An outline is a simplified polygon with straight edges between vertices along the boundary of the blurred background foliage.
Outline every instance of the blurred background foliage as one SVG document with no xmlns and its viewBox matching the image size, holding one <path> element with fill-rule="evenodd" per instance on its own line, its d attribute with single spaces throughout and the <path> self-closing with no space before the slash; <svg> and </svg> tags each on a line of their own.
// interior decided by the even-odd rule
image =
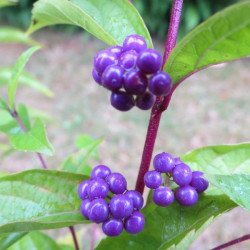
<svg viewBox="0 0 250 250">
<path fill-rule="evenodd" d="M 173 0 L 134 0 L 133 2 L 143 17 L 152 35 L 153 35 L 159 39 L 164 39 L 168 27 L 170 16 L 170 8 Z M 234 3 L 242 1 L 243 0 L 184 0 L 184 7 L 182 19 L 179 36 L 182 37 L 189 31 L 195 27 L 199 23 L 206 19 L 214 13 Z M 6 7 L 0 10 L 0 24 L 7 24 L 23 28 L 29 27 L 32 6 L 35 0 L 20 0 L 16 6 L 12 7 Z M 70 32 L 76 31 L 79 29 L 75 26 L 63 25 L 53 26 L 53 29 L 62 30 Z"/>
</svg>

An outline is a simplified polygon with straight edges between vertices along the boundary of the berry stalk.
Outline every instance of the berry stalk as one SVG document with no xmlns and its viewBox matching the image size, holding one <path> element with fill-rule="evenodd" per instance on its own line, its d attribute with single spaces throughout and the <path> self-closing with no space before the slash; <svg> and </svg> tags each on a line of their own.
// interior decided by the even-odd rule
<svg viewBox="0 0 250 250">
<path fill-rule="evenodd" d="M 168 106 L 171 99 L 172 94 L 176 87 L 173 87 L 169 95 L 165 97 L 160 97 L 162 96 L 157 97 L 156 101 L 152 109 L 149 123 L 145 142 L 141 162 L 140 169 L 138 174 L 136 186 L 136 190 L 142 194 L 145 186 L 144 181 L 144 176 L 149 169 L 153 151 L 158 130 L 161 117 L 163 111 L 167 109 Z M 167 38 L 163 59 L 162 68 L 166 62 L 170 53 L 175 46 L 177 38 L 182 9 L 183 0 L 174 0 L 172 7 L 172 10 L 170 22 Z"/>
</svg>

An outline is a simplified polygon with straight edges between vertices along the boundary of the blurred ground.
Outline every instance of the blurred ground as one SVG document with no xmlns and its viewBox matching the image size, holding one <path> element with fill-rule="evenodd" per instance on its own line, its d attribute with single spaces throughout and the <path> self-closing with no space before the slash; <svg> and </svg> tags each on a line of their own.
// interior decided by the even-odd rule
<svg viewBox="0 0 250 250">
<path fill-rule="evenodd" d="M 55 123 L 47 123 L 48 136 L 56 150 L 55 157 L 45 158 L 50 169 L 56 169 L 66 157 L 76 150 L 74 143 L 78 135 L 87 133 L 97 139 L 105 137 L 105 141 L 99 148 L 102 162 L 115 170 L 123 172 L 129 183 L 129 188 L 134 188 L 149 117 L 149 112 L 144 112 L 134 109 L 126 113 L 117 112 L 109 104 L 109 92 L 95 84 L 91 77 L 92 61 L 95 54 L 101 49 L 105 48 L 104 44 L 93 39 L 87 38 L 80 34 L 71 36 L 53 31 L 41 31 L 34 35 L 36 39 L 44 45 L 44 50 L 36 53 L 25 68 L 56 93 L 54 98 L 50 99 L 32 89 L 25 87 L 20 87 L 17 94 L 18 102 L 46 111 L 55 119 Z M 168 111 L 163 115 L 155 148 L 155 153 L 166 151 L 176 156 L 180 155 L 188 151 L 205 145 L 238 143 L 250 140 L 249 128 L 250 124 L 249 94 L 250 90 L 250 60 L 245 59 L 211 68 L 200 72 L 186 80 L 177 90 L 173 97 Z M 241 208 L 237 208 L 221 217 L 196 240 L 189 249 L 210 249 L 220 244 L 241 236 L 250 232 L 250 214 Z M 13 173 L 21 170 L 41 167 L 35 154 L 26 154 L 18 152 L 0 162 L 1 169 Z M 0 45 L 0 66 L 12 66 L 19 55 L 27 47 L 20 45 Z M 246 242 L 228 249 L 250 249 L 250 242 Z M 83 245 L 88 249 L 89 240 L 84 239 Z M 54 233 L 55 237 L 66 232 L 62 230 Z M 87 236 L 90 227 L 86 226 L 83 230 Z M 155 43 L 159 50 L 163 51 L 162 44 Z M 102 236 L 97 228 L 96 234 L 98 239 Z M 1 135 L 0 141 L 7 141 L 6 137 Z M 1 97 L 4 91 L 1 87 Z"/>
</svg>

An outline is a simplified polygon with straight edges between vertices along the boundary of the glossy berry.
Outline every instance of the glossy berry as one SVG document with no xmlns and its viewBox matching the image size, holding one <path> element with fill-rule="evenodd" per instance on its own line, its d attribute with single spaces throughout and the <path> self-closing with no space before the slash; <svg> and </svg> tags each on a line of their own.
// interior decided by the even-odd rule
<svg viewBox="0 0 250 250">
<path fill-rule="evenodd" d="M 109 189 L 109 187 L 107 183 L 101 178 L 94 178 L 89 184 L 87 190 L 89 199 L 92 200 L 96 198 L 104 198 L 108 195 Z"/>
<path fill-rule="evenodd" d="M 108 176 L 107 181 L 107 182 L 109 186 L 110 191 L 114 194 L 123 194 L 127 187 L 127 183 L 126 180 L 122 174 L 118 173 L 112 173 Z"/>
<path fill-rule="evenodd" d="M 138 68 L 147 74 L 151 74 L 155 73 L 160 69 L 162 62 L 162 57 L 158 51 L 149 48 L 149 49 L 142 50 L 138 56 L 137 61 L 136 63 Z"/>
<path fill-rule="evenodd" d="M 171 172 L 174 167 L 175 167 L 175 163 L 174 159 L 170 154 L 163 152 L 159 154 L 157 154 L 154 158 L 153 163 L 155 170 L 161 173 L 166 173 Z"/>
<path fill-rule="evenodd" d="M 156 171 L 152 170 L 154 171 L 149 171 L 145 174 L 144 179 L 145 185 L 149 188 L 153 189 L 157 189 L 162 183 L 162 178 L 160 173 Z"/>
<path fill-rule="evenodd" d="M 174 199 L 174 194 L 172 190 L 166 187 L 160 187 L 155 190 L 154 191 L 153 196 L 153 200 L 158 206 L 162 206 L 163 207 L 168 206 L 173 203 Z"/>
<path fill-rule="evenodd" d="M 180 204 L 184 206 L 191 206 L 195 204 L 198 200 L 198 194 L 196 190 L 193 187 L 189 186 L 186 186 L 178 188 L 175 195 L 176 195 L 176 199 L 178 202 Z"/>
<path fill-rule="evenodd" d="M 133 203 L 131 199 L 127 196 L 122 194 L 118 194 L 118 195 L 113 196 L 109 204 L 110 212 L 113 217 L 117 219 L 123 219 L 128 217 L 132 214 L 133 210 Z"/>
<path fill-rule="evenodd" d="M 127 111 L 133 108 L 135 104 L 135 102 L 133 96 L 123 91 L 116 91 L 111 94 L 111 99 L 110 97 L 111 104 L 113 107 L 120 111 Z"/>
<path fill-rule="evenodd" d="M 124 78 L 124 87 L 127 92 L 134 95 L 139 95 L 143 94 L 146 90 L 147 86 L 147 77 L 141 72 L 135 69 L 127 73 Z"/>
<path fill-rule="evenodd" d="M 130 217 L 125 220 L 125 230 L 130 234 L 135 234 L 139 233 L 143 230 L 145 223 L 145 219 L 143 215 L 143 214 L 138 211 L 135 211 Z"/>
<path fill-rule="evenodd" d="M 145 93 L 137 97 L 136 101 L 136 105 L 139 109 L 143 110 L 147 110 L 151 109 L 155 102 L 156 98 L 154 95 L 149 92 L 145 92 Z"/>
<path fill-rule="evenodd" d="M 203 192 L 208 188 L 209 184 L 209 183 L 204 177 L 204 173 L 199 171 L 194 171 L 192 174 L 192 180 L 190 185 L 195 188 L 197 192 Z"/>
<path fill-rule="evenodd" d="M 83 216 L 87 219 L 89 219 L 88 214 L 89 206 L 91 202 L 89 199 L 86 199 L 82 201 L 80 208 L 80 210 Z"/>
<path fill-rule="evenodd" d="M 135 68 L 136 64 L 136 60 L 138 55 L 136 51 L 132 50 L 128 51 L 126 51 L 121 54 L 118 62 L 118 65 L 122 67 L 124 70 L 129 71 Z"/>
<path fill-rule="evenodd" d="M 184 186 L 189 185 L 192 179 L 192 172 L 189 166 L 183 163 L 178 165 L 173 169 L 172 173 L 173 179 L 176 184 L 180 186 Z"/>
<path fill-rule="evenodd" d="M 105 179 L 110 173 L 111 175 L 111 171 L 110 168 L 104 165 L 98 165 L 94 167 L 91 173 L 91 177 L 92 179 L 99 178 Z"/>
<path fill-rule="evenodd" d="M 84 199 L 88 198 L 88 194 L 87 190 L 88 186 L 91 181 L 90 180 L 86 180 L 84 181 L 79 185 L 78 190 L 78 194 L 80 198 L 80 199 L 84 200 Z"/>
<path fill-rule="evenodd" d="M 117 58 L 116 55 L 109 51 L 105 50 L 101 51 L 94 57 L 94 67 L 98 73 L 99 75 L 103 75 L 102 74 L 106 68 L 110 65 L 112 65 L 116 63 L 117 62 Z"/>
<path fill-rule="evenodd" d="M 117 58 L 119 58 L 119 57 L 123 51 L 123 47 L 118 45 L 114 46 L 113 46 L 108 49 L 108 51 L 109 51 L 116 55 Z"/>
<path fill-rule="evenodd" d="M 158 72 L 150 77 L 148 86 L 150 91 L 155 95 L 160 96 L 165 96 L 169 94 L 172 86 L 172 81 L 170 77 L 167 73 L 163 72 Z"/>
<path fill-rule="evenodd" d="M 124 51 L 133 50 L 134 50 L 138 53 L 143 50 L 147 48 L 147 44 L 144 38 L 138 35 L 134 34 L 126 37 L 123 43 L 123 47 Z"/>
<path fill-rule="evenodd" d="M 103 87 L 104 87 L 112 91 L 114 91 L 120 89 L 122 86 L 124 70 L 120 67 L 115 65 L 109 65 L 105 70 L 102 75 L 102 83 Z"/>
<path fill-rule="evenodd" d="M 88 216 L 90 220 L 94 222 L 99 223 L 103 222 L 107 220 L 109 215 L 109 208 L 107 202 L 103 199 L 99 198 L 101 199 L 96 199 L 91 202 L 88 209 Z"/>
<path fill-rule="evenodd" d="M 108 219 L 108 220 L 103 223 L 102 228 L 103 232 L 108 236 L 111 237 L 117 236 L 121 234 L 123 230 L 123 221 L 119 219 L 111 218 Z"/>
<path fill-rule="evenodd" d="M 93 79 L 100 85 L 103 83 L 101 83 L 102 81 L 101 76 L 99 75 L 95 69 L 93 69 L 92 72 Z"/>
<path fill-rule="evenodd" d="M 183 163 L 179 157 L 175 158 L 174 157 L 175 165 L 175 166 L 180 164 Z"/>
<path fill-rule="evenodd" d="M 134 210 L 140 210 L 142 208 L 143 204 L 143 198 L 141 194 L 137 191 L 134 190 L 130 190 L 126 192 L 125 195 L 129 197 L 132 201 L 133 202 L 133 206 Z"/>
</svg>

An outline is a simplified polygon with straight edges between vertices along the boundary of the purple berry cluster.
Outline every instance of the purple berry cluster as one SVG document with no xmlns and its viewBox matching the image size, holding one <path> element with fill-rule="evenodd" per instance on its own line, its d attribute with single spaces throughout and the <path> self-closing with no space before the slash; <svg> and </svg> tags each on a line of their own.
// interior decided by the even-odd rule
<svg viewBox="0 0 250 250">
<path fill-rule="evenodd" d="M 143 198 L 139 192 L 132 190 L 127 190 L 127 182 L 123 175 L 119 173 L 111 173 L 110 168 L 104 165 L 98 165 L 91 171 L 91 179 L 85 180 L 79 185 L 78 192 L 79 197 L 83 200 L 80 209 L 81 212 L 84 217 L 96 223 L 102 223 L 102 230 L 106 235 L 111 237 L 120 235 L 124 229 L 131 234 L 137 234 L 143 230 L 145 223 L 144 217 L 140 211 L 143 205 Z"/>
<path fill-rule="evenodd" d="M 209 183 L 204 177 L 203 172 L 197 171 L 192 172 L 189 166 L 184 163 L 178 158 L 174 158 L 169 154 L 164 152 L 155 156 L 153 162 L 154 168 L 155 170 L 150 171 L 145 174 L 144 179 L 145 185 L 149 188 L 154 189 L 153 196 L 153 201 L 158 205 L 163 207 L 168 206 L 173 203 L 175 197 L 178 203 L 184 206 L 191 206 L 197 203 L 198 199 L 198 193 L 204 192 L 208 187 Z M 161 185 L 163 181 L 162 178 L 162 174 L 165 174 L 175 182 L 179 187 L 175 192 L 169 188 Z"/>
<path fill-rule="evenodd" d="M 158 51 L 147 47 L 145 39 L 138 35 L 130 35 L 125 38 L 122 46 L 113 46 L 106 50 L 101 51 L 94 57 L 94 67 L 92 73 L 93 78 L 96 82 L 112 92 L 110 100 L 113 107 L 121 111 L 127 111 L 136 106 L 140 109 L 145 110 L 150 109 L 153 105 L 157 96 L 165 96 L 169 94 L 172 86 L 172 81 L 170 77 L 167 73 L 160 71 L 160 69 L 162 62 L 162 57 Z"/>
</svg>

